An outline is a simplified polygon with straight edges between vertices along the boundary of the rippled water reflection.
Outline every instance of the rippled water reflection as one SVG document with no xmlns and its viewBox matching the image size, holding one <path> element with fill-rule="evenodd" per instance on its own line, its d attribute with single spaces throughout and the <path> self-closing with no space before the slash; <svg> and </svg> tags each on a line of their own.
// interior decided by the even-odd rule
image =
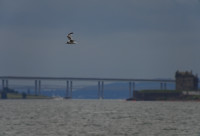
<svg viewBox="0 0 200 136">
<path fill-rule="evenodd" d="M 0 100 L 0 136 L 127 136 L 196 136 L 200 136 L 200 102 L 129 102 L 122 100 Z"/>
</svg>

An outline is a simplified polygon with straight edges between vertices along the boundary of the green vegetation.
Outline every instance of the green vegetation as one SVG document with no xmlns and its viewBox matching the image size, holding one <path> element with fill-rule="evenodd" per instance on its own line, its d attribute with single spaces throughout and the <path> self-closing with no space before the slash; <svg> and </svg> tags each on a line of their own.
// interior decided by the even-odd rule
<svg viewBox="0 0 200 136">
<path fill-rule="evenodd" d="M 44 96 L 39 96 L 31 95 L 27 95 L 26 98 L 23 98 L 23 95 L 18 93 L 17 94 L 15 93 L 7 93 L 7 99 L 50 99 L 50 97 Z M 0 97 L 1 99 L 1 95 L 0 93 Z"/>
<path fill-rule="evenodd" d="M 19 94 L 11 93 L 7 93 L 7 99 L 23 99 L 23 95 L 22 97 L 22 94 L 17 93 Z M 49 99 L 49 97 L 45 96 L 39 96 L 31 95 L 27 95 L 26 98 L 24 98 L 25 99 Z M 0 96 L 1 98 L 1 93 Z"/>
<path fill-rule="evenodd" d="M 25 93 L 19 93 L 16 91 L 12 89 L 6 88 L 4 88 L 3 92 L 2 90 L 0 94 L 0 98 L 5 99 L 50 99 L 50 98 L 46 96 L 36 95 L 28 95 Z"/>
</svg>

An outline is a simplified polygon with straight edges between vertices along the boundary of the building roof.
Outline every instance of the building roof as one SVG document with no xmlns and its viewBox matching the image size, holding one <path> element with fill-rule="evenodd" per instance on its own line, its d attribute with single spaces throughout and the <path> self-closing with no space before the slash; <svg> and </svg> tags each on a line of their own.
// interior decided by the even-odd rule
<svg viewBox="0 0 200 136">
<path fill-rule="evenodd" d="M 193 75 L 192 71 L 188 72 L 189 71 L 183 72 L 181 72 L 177 71 L 175 75 L 176 79 L 178 77 L 189 77 L 198 78 L 197 74 L 196 76 L 194 75 Z"/>
</svg>

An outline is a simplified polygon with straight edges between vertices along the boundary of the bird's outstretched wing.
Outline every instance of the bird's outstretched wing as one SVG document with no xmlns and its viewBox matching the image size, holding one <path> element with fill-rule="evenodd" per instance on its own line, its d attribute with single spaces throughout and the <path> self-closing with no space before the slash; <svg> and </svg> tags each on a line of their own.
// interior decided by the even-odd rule
<svg viewBox="0 0 200 136">
<path fill-rule="evenodd" d="M 73 32 L 72 32 L 68 34 L 67 37 L 69 40 L 72 40 L 71 34 L 72 36 Z"/>
</svg>

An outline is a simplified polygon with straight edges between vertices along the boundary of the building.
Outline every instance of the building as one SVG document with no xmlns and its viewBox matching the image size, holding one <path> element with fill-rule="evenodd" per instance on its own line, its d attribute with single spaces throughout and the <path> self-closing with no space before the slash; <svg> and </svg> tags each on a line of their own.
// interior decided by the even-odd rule
<svg viewBox="0 0 200 136">
<path fill-rule="evenodd" d="M 188 91 L 194 91 L 198 90 L 198 76 L 193 75 L 192 70 L 191 72 L 185 71 L 187 72 L 181 72 L 177 71 L 175 75 L 176 81 L 176 90 L 180 90 L 185 91 L 183 90 Z"/>
</svg>

